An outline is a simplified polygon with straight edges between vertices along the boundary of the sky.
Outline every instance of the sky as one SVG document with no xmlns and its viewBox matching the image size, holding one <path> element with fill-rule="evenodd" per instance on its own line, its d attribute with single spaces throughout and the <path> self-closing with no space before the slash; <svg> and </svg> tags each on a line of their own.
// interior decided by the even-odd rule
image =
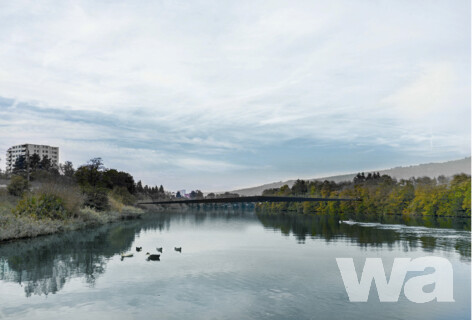
<svg viewBox="0 0 472 320">
<path fill-rule="evenodd" d="M 106 167 L 127 171 L 145 184 L 162 185 L 169 190 L 223 191 L 289 179 L 308 178 L 464 158 L 471 154 L 471 9 L 469 0 L 345 1 L 210 1 L 0 1 L 0 159 L 0 168 L 5 169 L 4 153 L 12 145 L 27 143 L 54 145 L 60 147 L 60 161 L 72 161 L 76 167 L 95 157 L 102 157 Z"/>
</svg>

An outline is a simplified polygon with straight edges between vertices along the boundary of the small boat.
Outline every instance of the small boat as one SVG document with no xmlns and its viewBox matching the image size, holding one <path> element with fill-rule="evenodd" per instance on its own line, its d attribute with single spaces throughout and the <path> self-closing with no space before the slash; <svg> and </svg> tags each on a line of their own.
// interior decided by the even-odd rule
<svg viewBox="0 0 472 320">
<path fill-rule="evenodd" d="M 350 219 L 348 220 L 339 220 L 339 224 L 345 224 L 352 225 L 358 223 Z"/>
<path fill-rule="evenodd" d="M 174 247 L 174 250 L 178 252 L 182 252 L 182 247 Z"/>
<path fill-rule="evenodd" d="M 142 247 L 136 247 L 136 251 L 139 252 L 142 250 Z"/>
<path fill-rule="evenodd" d="M 162 253 L 163 252 L 163 248 L 161 247 L 155 249 L 157 250 L 157 251 Z"/>
<path fill-rule="evenodd" d="M 147 260 L 148 261 L 160 261 L 160 255 L 158 254 L 146 254 L 148 255 Z"/>
<path fill-rule="evenodd" d="M 122 253 L 121 256 L 122 258 L 133 257 L 133 253 Z"/>
</svg>

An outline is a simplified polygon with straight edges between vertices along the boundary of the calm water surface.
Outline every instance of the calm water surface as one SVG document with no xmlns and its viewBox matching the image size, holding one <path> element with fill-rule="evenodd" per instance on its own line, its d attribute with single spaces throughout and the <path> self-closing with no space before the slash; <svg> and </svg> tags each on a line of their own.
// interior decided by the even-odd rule
<svg viewBox="0 0 472 320">
<path fill-rule="evenodd" d="M 155 213 L 140 220 L 117 223 L 94 229 L 44 237 L 31 240 L 0 244 L 0 318 L 29 319 L 294 319 L 470 319 L 471 296 L 470 277 L 471 238 L 469 222 L 445 221 L 399 221 L 371 218 L 369 222 L 341 223 L 334 217 L 257 215 L 250 211 L 234 212 L 214 211 L 206 213 Z M 380 303 L 374 287 L 367 303 L 350 303 L 336 263 L 336 257 L 353 257 L 358 271 L 362 268 L 366 257 L 382 257 L 388 276 L 395 257 L 415 258 L 430 255 L 445 257 L 452 263 L 454 271 L 454 302 L 417 304 L 407 300 L 402 293 L 398 303 Z M 146 252 L 157 253 L 156 247 L 164 247 L 160 262 L 146 262 Z M 122 260 L 119 253 L 133 251 L 134 257 Z M 135 246 L 143 246 L 143 252 L 135 252 Z M 175 246 L 182 247 L 182 253 L 174 251 Z"/>
</svg>

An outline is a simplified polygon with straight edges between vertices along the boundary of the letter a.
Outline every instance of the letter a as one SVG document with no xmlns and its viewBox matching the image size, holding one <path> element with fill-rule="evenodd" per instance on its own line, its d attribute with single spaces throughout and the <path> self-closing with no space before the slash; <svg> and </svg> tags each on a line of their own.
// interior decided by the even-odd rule
<svg viewBox="0 0 472 320">
<path fill-rule="evenodd" d="M 453 269 L 451 264 L 447 259 L 439 257 L 430 256 L 417 258 L 411 261 L 408 271 L 424 271 L 426 268 L 431 267 L 435 269 L 434 273 L 413 277 L 406 282 L 404 288 L 404 294 L 410 301 L 418 303 L 423 303 L 431 301 L 436 298 L 438 302 L 454 302 L 453 295 Z M 431 292 L 424 292 L 423 287 L 429 284 L 434 284 L 434 290 Z"/>
</svg>

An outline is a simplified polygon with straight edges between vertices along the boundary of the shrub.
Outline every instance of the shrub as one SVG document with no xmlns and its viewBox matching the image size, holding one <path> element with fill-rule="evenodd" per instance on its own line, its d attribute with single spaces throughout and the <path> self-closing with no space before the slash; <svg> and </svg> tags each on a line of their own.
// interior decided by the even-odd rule
<svg viewBox="0 0 472 320">
<path fill-rule="evenodd" d="M 109 206 L 107 190 L 103 188 L 94 187 L 94 188 L 90 187 L 88 188 L 84 188 L 85 201 L 84 202 L 85 206 L 87 206 L 91 208 L 93 208 L 99 211 L 104 211 L 110 208 L 109 207 Z"/>
<path fill-rule="evenodd" d="M 84 207 L 79 210 L 79 218 L 85 222 L 94 224 L 105 223 L 106 221 L 106 217 L 105 217 L 94 209 L 89 207 Z"/>
<path fill-rule="evenodd" d="M 41 195 L 34 195 L 26 197 L 19 201 L 18 205 L 13 209 L 13 213 L 19 215 L 27 215 L 36 218 L 65 219 L 69 217 L 69 214 L 66 209 L 64 203 L 62 199 L 55 195 L 49 194 L 45 194 Z"/>
<path fill-rule="evenodd" d="M 16 196 L 22 196 L 25 191 L 29 189 L 29 184 L 27 180 L 21 176 L 16 175 L 12 177 L 7 189 L 10 194 Z"/>
<path fill-rule="evenodd" d="M 27 215 L 35 218 L 66 219 L 77 215 L 83 203 L 83 199 L 80 190 L 76 187 L 69 185 L 62 185 L 54 183 L 44 183 L 34 193 L 24 197 L 13 210 L 13 213 L 20 215 Z"/>
<path fill-rule="evenodd" d="M 64 207 L 70 216 L 77 216 L 80 209 L 84 203 L 84 198 L 81 191 L 78 187 L 74 185 L 60 184 L 52 182 L 44 183 L 33 193 L 38 196 L 52 197 L 56 197 L 62 200 Z"/>
<path fill-rule="evenodd" d="M 135 197 L 131 194 L 129 193 L 128 188 L 120 186 L 122 187 L 114 187 L 111 193 L 111 197 L 120 202 L 126 205 L 131 205 L 135 203 L 136 201 Z"/>
<path fill-rule="evenodd" d="M 8 192 L 7 188 L 0 188 L 0 208 L 6 209 L 10 212 L 13 207 L 15 207 L 18 201 L 17 197 L 12 195 Z"/>
<path fill-rule="evenodd" d="M 110 196 L 109 199 L 108 199 L 111 211 L 120 212 L 121 212 L 123 208 L 125 205 L 121 202 L 118 200 L 117 200 L 112 196 Z"/>
</svg>

